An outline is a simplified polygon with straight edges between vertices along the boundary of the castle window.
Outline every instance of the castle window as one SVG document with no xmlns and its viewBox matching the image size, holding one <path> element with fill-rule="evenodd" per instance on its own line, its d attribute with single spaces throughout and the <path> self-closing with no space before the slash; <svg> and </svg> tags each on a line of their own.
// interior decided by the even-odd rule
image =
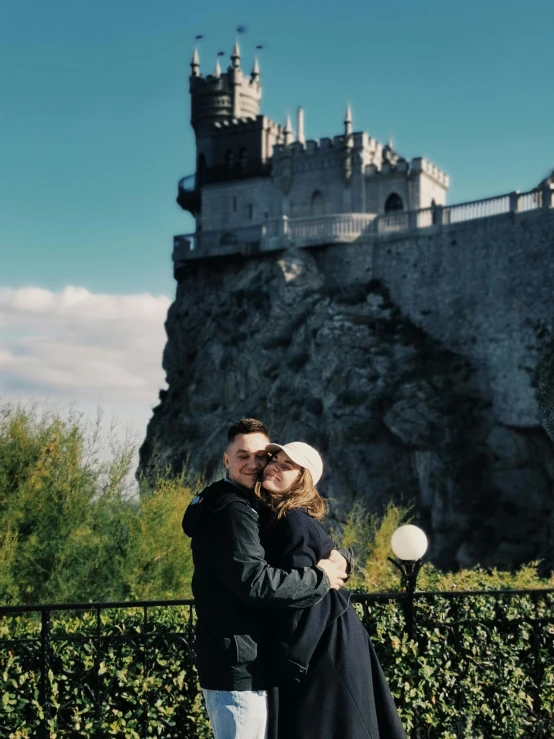
<svg viewBox="0 0 554 739">
<path fill-rule="evenodd" d="M 248 204 L 247 209 L 247 214 L 248 220 L 253 220 L 253 206 L 252 204 Z"/>
<path fill-rule="evenodd" d="M 269 218 L 269 213 L 270 212 L 266 211 L 264 213 L 264 220 L 268 220 Z"/>
<path fill-rule="evenodd" d="M 244 146 L 240 151 L 239 156 L 239 164 L 241 169 L 244 170 L 247 168 L 248 162 L 248 154 L 247 150 Z"/>
<path fill-rule="evenodd" d="M 385 203 L 385 213 L 401 211 L 405 208 L 402 200 L 400 196 L 396 193 L 391 193 L 388 197 Z"/>
<path fill-rule="evenodd" d="M 320 216 L 325 214 L 325 200 L 322 192 L 318 190 L 313 193 L 311 200 L 311 216 Z"/>
<path fill-rule="evenodd" d="M 236 212 L 237 210 L 237 196 L 233 196 L 232 201 L 232 206 L 233 212 Z"/>
<path fill-rule="evenodd" d="M 227 150 L 225 158 L 226 165 L 228 169 L 232 169 L 234 167 L 235 163 L 235 155 L 233 151 L 231 150 Z"/>
</svg>

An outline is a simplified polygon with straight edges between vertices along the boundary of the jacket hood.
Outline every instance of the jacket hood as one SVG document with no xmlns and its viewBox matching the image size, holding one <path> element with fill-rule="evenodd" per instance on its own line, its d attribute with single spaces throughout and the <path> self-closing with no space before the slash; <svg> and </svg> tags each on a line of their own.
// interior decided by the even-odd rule
<svg viewBox="0 0 554 739">
<path fill-rule="evenodd" d="M 194 497 L 188 506 L 183 517 L 182 526 L 184 533 L 191 538 L 205 525 L 212 520 L 225 506 L 238 501 L 250 506 L 248 495 L 250 491 L 240 488 L 233 483 L 225 480 L 220 480 L 206 488 L 200 495 Z"/>
</svg>

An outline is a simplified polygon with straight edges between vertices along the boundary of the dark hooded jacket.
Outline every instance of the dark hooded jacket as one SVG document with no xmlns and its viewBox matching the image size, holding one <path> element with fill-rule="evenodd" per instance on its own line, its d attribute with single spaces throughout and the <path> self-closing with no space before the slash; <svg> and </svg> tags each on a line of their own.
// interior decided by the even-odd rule
<svg viewBox="0 0 554 739">
<path fill-rule="evenodd" d="M 197 666 L 201 686 L 206 689 L 223 690 L 263 690 L 274 684 L 265 652 L 265 616 L 259 609 L 301 609 L 319 602 L 329 592 L 329 581 L 324 572 L 313 564 L 287 571 L 268 566 L 259 536 L 259 516 L 249 498 L 251 492 L 223 479 L 211 485 L 192 501 L 184 514 L 183 531 L 190 537 L 194 566 L 192 586 L 197 616 L 196 644 Z"/>
<path fill-rule="evenodd" d="M 281 739 L 406 739 L 393 699 L 373 647 L 365 629 L 350 603 L 350 594 L 344 590 L 331 591 L 318 603 L 301 611 L 268 614 L 268 626 L 273 634 L 273 648 L 267 653 L 276 673 L 277 688 L 270 691 L 270 737 Z M 308 566 L 328 556 L 334 545 L 320 524 L 300 508 L 289 512 L 277 522 L 269 519 L 260 532 L 268 563 L 285 569 Z"/>
</svg>

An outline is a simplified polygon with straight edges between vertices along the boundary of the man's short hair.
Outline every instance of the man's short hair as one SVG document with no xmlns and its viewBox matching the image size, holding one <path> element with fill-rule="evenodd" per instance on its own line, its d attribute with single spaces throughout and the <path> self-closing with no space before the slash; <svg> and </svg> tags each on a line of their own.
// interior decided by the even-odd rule
<svg viewBox="0 0 554 739">
<path fill-rule="evenodd" d="M 251 418 L 244 418 L 233 424 L 228 431 L 228 443 L 231 444 L 237 436 L 255 433 L 259 433 L 263 434 L 269 438 L 269 433 L 265 425 L 259 420 Z"/>
</svg>

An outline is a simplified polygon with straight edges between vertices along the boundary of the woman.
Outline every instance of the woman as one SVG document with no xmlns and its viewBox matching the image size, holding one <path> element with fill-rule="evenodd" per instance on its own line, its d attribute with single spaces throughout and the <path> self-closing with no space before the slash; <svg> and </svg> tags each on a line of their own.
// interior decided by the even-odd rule
<svg viewBox="0 0 554 739">
<path fill-rule="evenodd" d="M 371 643 L 363 626 L 350 603 L 349 592 L 344 590 L 329 592 L 319 604 L 294 612 L 269 614 L 269 660 L 276 673 L 277 688 L 271 696 L 274 735 L 283 739 L 405 739 L 405 735 L 391 694 Z M 323 465 L 317 450 L 302 442 L 293 442 L 285 445 L 271 444 L 265 448 L 272 455 L 254 492 L 260 501 L 262 522 L 261 539 L 269 564 L 285 569 L 313 566 L 322 558 L 328 557 L 334 545 L 319 522 L 325 515 L 326 505 L 315 487 L 321 476 Z"/>
</svg>

